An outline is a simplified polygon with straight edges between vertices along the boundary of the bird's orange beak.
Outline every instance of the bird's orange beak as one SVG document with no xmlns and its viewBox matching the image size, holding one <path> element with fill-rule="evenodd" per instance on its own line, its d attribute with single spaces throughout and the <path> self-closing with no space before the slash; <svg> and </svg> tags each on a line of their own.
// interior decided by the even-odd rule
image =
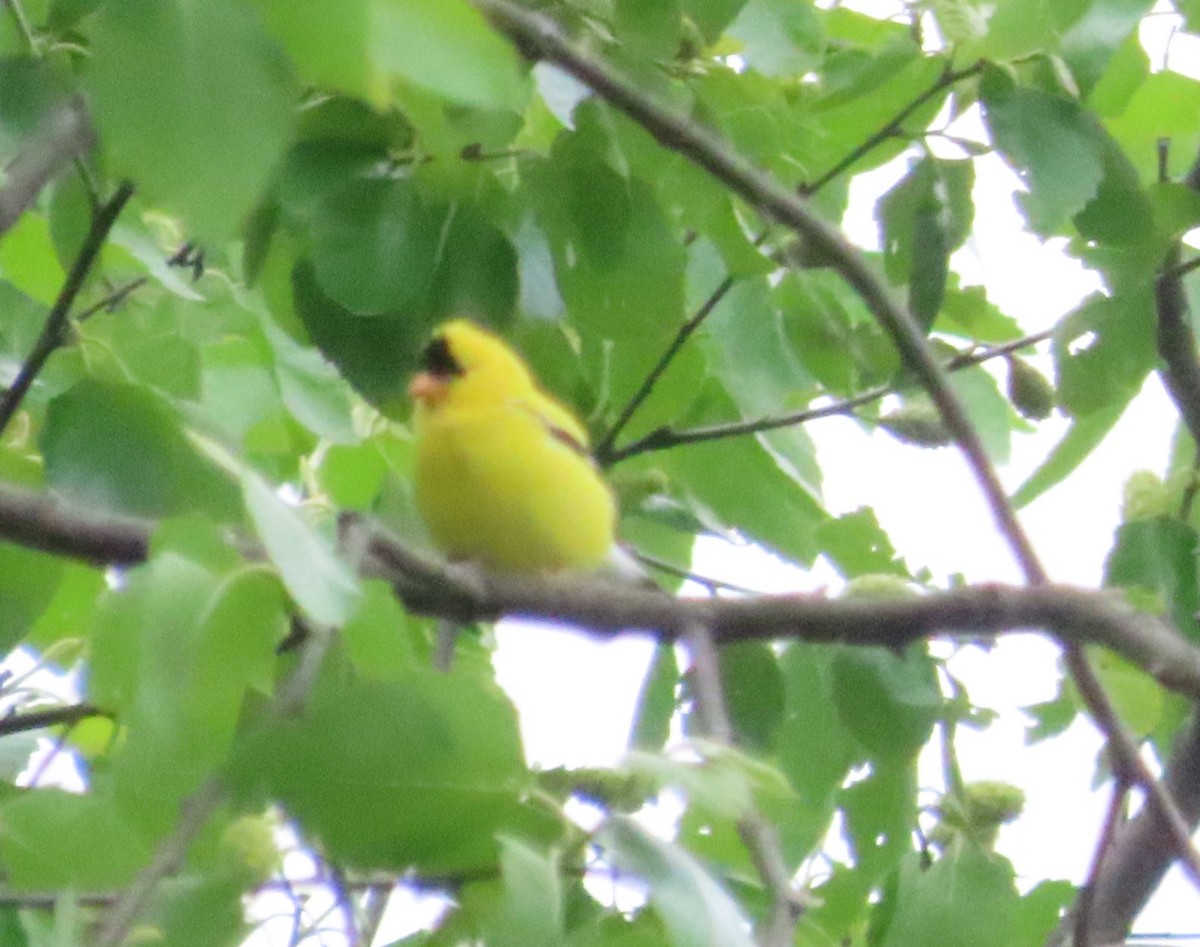
<svg viewBox="0 0 1200 947">
<path fill-rule="evenodd" d="M 415 400 L 429 406 L 435 405 L 445 398 L 449 390 L 449 384 L 445 379 L 428 372 L 422 372 L 413 377 L 408 387 L 408 393 Z"/>
</svg>

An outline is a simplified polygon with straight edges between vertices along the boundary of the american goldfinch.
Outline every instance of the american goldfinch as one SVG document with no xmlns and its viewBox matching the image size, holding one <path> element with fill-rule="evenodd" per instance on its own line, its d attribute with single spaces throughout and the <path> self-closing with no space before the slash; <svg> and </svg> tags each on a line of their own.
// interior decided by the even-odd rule
<svg viewBox="0 0 1200 947">
<path fill-rule="evenodd" d="M 422 370 L 411 381 L 409 390 L 416 403 L 416 504 L 434 541 L 451 557 L 506 571 L 590 570 L 602 566 L 614 544 L 615 498 L 590 458 L 586 430 L 572 412 L 541 389 L 526 363 L 496 335 L 461 318 L 438 327 L 424 352 Z"/>
</svg>

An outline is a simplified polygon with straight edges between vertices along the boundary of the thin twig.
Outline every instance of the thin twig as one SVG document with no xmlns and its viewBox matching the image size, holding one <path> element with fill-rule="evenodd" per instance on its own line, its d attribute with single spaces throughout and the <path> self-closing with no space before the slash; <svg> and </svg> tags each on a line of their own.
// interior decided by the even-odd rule
<svg viewBox="0 0 1200 947">
<path fill-rule="evenodd" d="M 151 861 L 106 912 L 104 922 L 92 947 L 118 947 L 126 938 L 148 899 L 161 881 L 181 867 L 192 842 L 224 802 L 227 794 L 223 781 L 214 775 L 208 779 L 181 804 L 181 817 L 172 832 L 157 849 Z"/>
<path fill-rule="evenodd" d="M 754 434 L 797 425 L 826 417 L 852 415 L 856 410 L 901 390 L 899 385 L 881 385 L 867 390 L 855 396 L 818 407 L 778 416 L 679 430 L 667 426 L 658 428 L 639 439 L 609 453 L 603 463 L 610 465 L 643 454 L 689 444 Z M 946 372 L 955 372 L 1045 341 L 1053 336 L 1055 329 L 1049 329 L 998 345 L 956 355 L 942 364 Z"/>
<path fill-rule="evenodd" d="M 1114 781 L 1106 814 L 1087 875 L 1073 909 L 1074 915 L 1074 938 L 1072 947 L 1090 947 L 1090 915 L 1096 887 L 1106 854 L 1112 844 L 1119 827 L 1124 804 L 1131 784 L 1119 775 Z"/>
<path fill-rule="evenodd" d="M 793 942 L 795 927 L 804 907 L 798 894 L 793 890 L 777 831 L 754 807 L 738 820 L 738 832 L 770 898 L 771 908 L 756 930 L 756 939 L 760 947 L 785 947 Z M 731 747 L 735 741 L 734 732 L 727 710 L 720 677 L 719 657 L 711 629 L 701 621 L 685 624 L 681 635 L 692 655 L 692 676 L 697 714 L 707 735 L 718 742 Z"/>
<path fill-rule="evenodd" d="M 681 326 L 675 337 L 644 379 L 615 422 L 595 449 L 596 461 L 603 467 L 613 462 L 613 445 L 628 423 L 653 390 L 656 383 L 669 366 L 688 339 L 700 326 L 734 285 L 733 277 L 726 276 L 713 291 L 693 316 Z"/>
<path fill-rule="evenodd" d="M 903 123 L 922 106 L 958 82 L 980 73 L 985 63 L 981 61 L 958 70 L 951 69 L 948 64 L 941 77 L 928 89 L 903 108 L 893 119 L 814 181 L 801 187 L 801 194 L 811 196 L 847 170 L 877 147 L 889 139 L 904 134 Z"/>
<path fill-rule="evenodd" d="M 1096 880 L 1090 926 L 1095 942 L 1105 944 L 1122 941 L 1137 916 L 1157 888 L 1174 859 L 1175 847 L 1173 835 L 1153 805 L 1143 805 L 1117 835 Z M 1190 825 L 1195 825 L 1200 815 L 1200 717 L 1194 716 L 1179 732 L 1166 766 L 1164 780 L 1172 797 L 1178 799 Z"/>
<path fill-rule="evenodd" d="M 84 719 L 99 716 L 111 716 L 105 711 L 86 702 L 71 705 L 19 712 L 0 718 L 0 737 L 22 732 L 54 726 L 75 724 Z"/>
<path fill-rule="evenodd" d="M 0 399 L 0 434 L 5 430 L 50 355 L 67 341 L 70 310 L 107 238 L 112 227 L 133 191 L 131 183 L 123 182 L 109 201 L 105 203 L 93 217 L 89 231 L 32 350 L 11 385 Z"/>
<path fill-rule="evenodd" d="M 711 592 L 722 591 L 732 592 L 743 595 L 755 595 L 766 594 L 759 591 L 724 580 L 700 574 L 686 569 L 680 568 L 664 560 L 635 550 L 634 556 L 638 562 L 652 569 L 685 581 L 690 581 L 702 586 Z"/>
<path fill-rule="evenodd" d="M 363 898 L 362 911 L 363 916 L 360 926 L 360 941 L 363 947 L 369 947 L 373 944 L 387 907 L 393 884 L 375 884 L 367 885 Z"/>
<path fill-rule="evenodd" d="M 131 294 L 149 282 L 149 277 L 142 276 L 133 279 L 121 286 L 116 288 L 98 302 L 82 310 L 76 317 L 76 321 L 81 323 L 86 321 L 102 311 L 111 312 L 125 300 Z"/>
</svg>

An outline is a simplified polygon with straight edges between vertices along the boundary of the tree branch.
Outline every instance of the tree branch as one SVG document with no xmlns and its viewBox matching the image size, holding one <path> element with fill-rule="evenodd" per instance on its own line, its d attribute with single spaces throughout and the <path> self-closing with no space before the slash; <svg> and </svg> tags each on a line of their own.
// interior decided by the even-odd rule
<svg viewBox="0 0 1200 947">
<path fill-rule="evenodd" d="M 480 581 L 465 581 L 442 562 L 416 553 L 374 523 L 356 514 L 345 514 L 341 530 L 364 530 L 361 572 L 390 581 L 409 609 L 457 621 L 493 620 L 503 615 L 534 617 L 568 624 L 604 638 L 637 629 L 670 641 L 678 638 L 687 622 L 702 621 L 712 628 L 717 642 L 789 638 L 901 647 L 910 642 L 938 635 L 972 637 L 1024 631 L 1047 631 L 1065 640 L 1104 646 L 1146 671 L 1168 689 L 1200 701 L 1200 651 L 1158 617 L 1135 611 L 1118 593 L 1052 585 L 1033 589 L 991 584 L 909 598 L 878 601 L 790 595 L 737 598 L 673 598 L 663 593 L 587 575 L 522 576 L 484 575 Z M 48 494 L 0 485 L 0 539 L 98 565 L 130 565 L 145 560 L 156 523 L 79 508 Z"/>
<path fill-rule="evenodd" d="M 102 205 L 93 216 L 89 231 L 33 348 L 12 384 L 0 398 L 0 434 L 7 427 L 38 374 L 52 353 L 66 342 L 70 310 L 96 258 L 102 249 L 112 227 L 124 206 L 132 194 L 132 185 L 124 181 L 109 201 Z"/>
<path fill-rule="evenodd" d="M 146 559 L 151 534 L 156 524 L 149 521 L 113 514 L 100 513 L 71 504 L 50 493 L 31 491 L 0 483 L 0 537 L 19 545 L 101 566 L 134 564 Z"/>
</svg>

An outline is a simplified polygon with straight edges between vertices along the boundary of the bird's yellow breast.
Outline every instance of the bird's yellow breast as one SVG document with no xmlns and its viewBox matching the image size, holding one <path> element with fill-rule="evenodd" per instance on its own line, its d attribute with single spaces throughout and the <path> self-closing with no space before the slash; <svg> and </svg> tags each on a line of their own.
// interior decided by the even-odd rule
<svg viewBox="0 0 1200 947">
<path fill-rule="evenodd" d="M 445 406 L 418 419 L 416 494 L 418 506 L 434 541 L 453 558 L 472 560 L 494 568 L 517 571 L 585 570 L 602 565 L 613 542 L 615 511 L 614 497 L 590 460 L 575 447 L 560 440 L 533 407 L 519 399 L 486 406 Z"/>
</svg>

